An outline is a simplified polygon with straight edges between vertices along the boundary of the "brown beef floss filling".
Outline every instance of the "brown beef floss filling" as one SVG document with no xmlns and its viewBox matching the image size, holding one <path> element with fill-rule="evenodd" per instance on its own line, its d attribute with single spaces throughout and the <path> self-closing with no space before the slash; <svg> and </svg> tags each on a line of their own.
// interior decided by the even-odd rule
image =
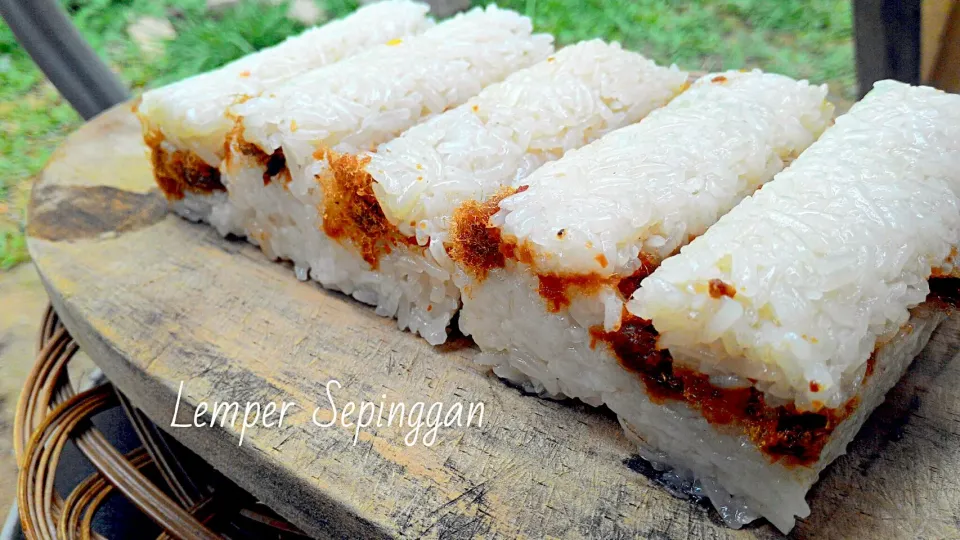
<svg viewBox="0 0 960 540">
<path fill-rule="evenodd" d="M 602 327 L 591 328 L 591 346 L 604 341 L 616 355 L 622 366 L 640 376 L 651 400 L 658 404 L 670 399 L 681 400 L 700 412 L 713 425 L 736 424 L 767 457 L 788 466 L 809 466 L 817 462 L 834 429 L 855 411 L 860 402 L 856 395 L 840 408 L 815 411 L 798 411 L 793 404 L 774 407 L 766 406 L 763 394 L 754 387 L 728 389 L 711 385 L 708 376 L 691 369 L 674 365 L 668 350 L 657 350 L 657 333 L 650 322 L 639 318 L 624 310 L 621 328 L 614 332 L 604 332 Z M 930 292 L 925 300 L 941 309 L 957 309 L 960 305 L 960 278 L 936 278 L 930 280 Z M 734 296 L 736 290 L 728 284 L 711 283 L 711 296 Z M 862 385 L 875 373 L 877 360 L 875 354 L 868 358 Z M 811 391 L 817 391 L 819 384 L 811 381 Z"/>
<path fill-rule="evenodd" d="M 323 217 L 323 231 L 331 238 L 341 243 L 348 241 L 356 248 L 373 270 L 377 269 L 382 255 L 391 253 L 393 246 L 404 244 L 412 247 L 418 245 L 415 237 L 405 237 L 386 217 L 373 191 L 373 178 L 365 169 L 370 160 L 369 156 L 358 157 L 352 154 L 339 154 L 326 150 L 319 150 L 313 155 L 317 159 L 327 159 L 332 173 L 316 178 L 324 193 L 322 206 L 319 210 Z"/>
<path fill-rule="evenodd" d="M 738 388 L 723 388 L 712 384 L 708 376 L 691 369 L 675 365 L 668 351 L 657 348 L 658 334 L 650 322 L 639 318 L 624 310 L 620 328 L 609 333 L 600 325 L 590 329 L 591 347 L 605 343 L 617 357 L 622 366 L 640 378 L 650 399 L 656 403 L 672 400 L 682 401 L 700 412 L 709 423 L 716 426 L 734 426 L 747 436 L 771 461 L 790 466 L 809 466 L 816 462 L 834 429 L 857 408 L 858 398 L 854 397 L 841 408 L 799 412 L 793 404 L 774 407 L 768 406 L 762 393 L 754 387 Z M 527 188 L 505 189 L 485 202 L 470 201 L 460 206 L 454 214 L 450 232 L 451 243 L 445 247 L 452 259 L 479 281 L 485 280 L 491 270 L 504 267 L 510 258 L 534 267 L 533 248 L 528 245 L 518 245 L 515 238 L 505 237 L 499 228 L 490 225 L 489 220 L 498 210 L 502 200 Z M 624 299 L 629 298 L 643 279 L 657 267 L 655 260 L 643 259 L 639 268 L 630 276 L 605 276 L 598 273 L 579 274 L 550 272 L 538 273 L 538 291 L 550 312 L 557 312 L 570 305 L 572 293 L 590 295 L 606 287 L 615 286 Z M 736 288 L 720 280 L 711 280 L 708 285 L 709 294 L 715 298 L 736 296 Z M 875 360 L 871 357 L 866 371 L 872 373 Z M 566 231 L 561 229 L 556 235 L 562 239 Z"/>
<path fill-rule="evenodd" d="M 445 247 L 448 255 L 478 281 L 484 281 L 491 270 L 505 267 L 507 260 L 516 260 L 529 266 L 534 267 L 534 249 L 528 241 L 519 245 L 516 238 L 502 235 L 500 228 L 490 225 L 490 218 L 498 212 L 501 201 L 509 196 L 526 191 L 527 185 L 516 188 L 504 187 L 494 196 L 484 201 L 467 201 L 454 211 L 449 234 L 451 240 Z M 555 313 L 570 306 L 572 294 L 591 295 L 609 286 L 617 287 L 626 298 L 639 286 L 640 281 L 656 267 L 652 259 L 642 258 L 640 266 L 633 275 L 625 277 L 615 275 L 609 276 L 598 273 L 579 274 L 575 273 L 537 272 L 539 294 L 546 301 L 548 311 Z M 565 229 L 557 231 L 557 238 L 564 238 Z M 598 258 L 598 263 L 606 267 L 606 258 Z"/>
<path fill-rule="evenodd" d="M 859 399 L 855 396 L 841 408 L 815 411 L 799 411 L 793 404 L 771 407 L 766 404 L 763 393 L 751 386 L 742 388 L 724 388 L 713 385 L 707 375 L 685 367 L 675 365 L 668 351 L 657 349 L 658 334 L 650 323 L 624 310 L 621 329 L 606 333 L 601 326 L 590 328 L 592 348 L 603 341 L 615 355 L 623 367 L 637 375 L 642 382 L 651 401 L 661 404 L 669 400 L 682 401 L 699 412 L 712 425 L 735 425 L 773 462 L 779 462 L 787 466 L 808 466 L 816 463 L 833 430 L 856 409 Z"/>
<path fill-rule="evenodd" d="M 503 187 L 495 195 L 484 201 L 471 200 L 463 203 L 454 211 L 449 231 L 450 242 L 443 246 L 449 256 L 476 279 L 483 281 L 491 270 L 504 267 L 507 259 L 514 258 L 527 259 L 532 253 L 522 250 L 518 253 L 516 243 L 503 238 L 500 229 L 489 224 L 490 218 L 499 211 L 500 202 L 511 195 L 525 191 L 528 187 L 523 186 L 519 188 Z"/>
<path fill-rule="evenodd" d="M 226 139 L 224 147 L 224 154 L 229 164 L 234 145 L 239 153 L 253 159 L 264 171 L 262 177 L 264 187 L 269 185 L 274 178 L 280 179 L 285 187 L 292 179 L 291 173 L 286 165 L 286 161 L 282 148 L 277 148 L 272 154 L 268 154 L 259 146 L 244 139 L 242 119 L 237 119 L 232 130 Z"/>
<path fill-rule="evenodd" d="M 149 149 L 155 177 L 155 181 L 168 200 L 180 200 L 188 193 L 207 194 L 218 191 L 225 191 L 225 186 L 221 183 L 219 171 L 207 163 L 197 154 L 189 150 L 179 150 L 169 151 L 164 148 L 162 144 L 165 138 L 159 130 L 150 130 L 144 134 L 144 141 Z"/>
</svg>

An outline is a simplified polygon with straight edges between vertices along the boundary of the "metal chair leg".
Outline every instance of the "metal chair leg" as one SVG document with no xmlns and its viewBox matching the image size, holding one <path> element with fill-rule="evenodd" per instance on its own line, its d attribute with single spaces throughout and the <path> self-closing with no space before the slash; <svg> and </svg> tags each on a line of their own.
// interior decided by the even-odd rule
<svg viewBox="0 0 960 540">
<path fill-rule="evenodd" d="M 0 13 L 13 31 L 17 39 L 63 96 L 85 120 L 116 104 L 128 99 L 128 91 L 117 77 L 97 55 L 80 34 L 56 0 L 0 0 Z"/>
</svg>

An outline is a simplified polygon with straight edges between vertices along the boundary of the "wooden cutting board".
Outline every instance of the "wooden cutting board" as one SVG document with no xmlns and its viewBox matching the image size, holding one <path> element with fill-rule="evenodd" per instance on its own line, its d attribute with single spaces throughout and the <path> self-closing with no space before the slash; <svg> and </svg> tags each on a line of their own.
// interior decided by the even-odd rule
<svg viewBox="0 0 960 540">
<path fill-rule="evenodd" d="M 138 124 L 126 105 L 106 112 L 71 135 L 53 157 L 34 187 L 28 225 L 28 246 L 54 305 L 69 330 L 114 383 L 156 423 L 282 515 L 313 535 L 344 537 L 411 536 L 449 537 L 494 536 L 626 538 L 774 538 L 780 533 L 764 522 L 738 531 L 726 528 L 706 503 L 676 498 L 658 484 L 655 473 L 636 456 L 611 414 L 574 403 L 558 403 L 525 395 L 475 366 L 470 359 L 478 352 L 463 338 L 436 349 L 347 297 L 296 280 L 289 266 L 268 261 L 258 249 L 242 241 L 222 239 L 210 229 L 167 214 L 163 197 L 155 190 Z M 809 496 L 813 515 L 797 524 L 792 536 L 827 538 L 960 538 L 960 361 L 960 316 L 943 324 L 928 348 L 865 427 L 847 455 L 831 466 Z M 354 445 L 354 429 L 314 425 L 311 411 L 321 406 L 320 422 L 330 418 L 325 386 L 333 378 L 343 385 L 334 391 L 335 402 L 405 402 L 484 403 L 484 426 L 442 429 L 434 446 L 403 444 L 408 427 L 367 429 Z M 199 402 L 294 401 L 282 428 L 250 428 L 238 447 L 240 426 L 170 428 L 181 380 L 185 383 L 178 419 L 188 421 Z"/>
</svg>

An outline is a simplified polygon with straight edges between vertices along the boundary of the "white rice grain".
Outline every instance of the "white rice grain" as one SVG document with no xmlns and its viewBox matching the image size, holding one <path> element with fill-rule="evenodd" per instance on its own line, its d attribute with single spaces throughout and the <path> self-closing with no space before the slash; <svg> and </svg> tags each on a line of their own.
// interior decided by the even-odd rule
<svg viewBox="0 0 960 540">
<path fill-rule="evenodd" d="M 224 113 L 238 98 L 256 96 L 310 70 L 331 64 L 388 41 L 420 33 L 434 24 L 427 16 L 429 8 L 426 4 L 404 0 L 387 0 L 362 7 L 349 16 L 306 31 L 277 45 L 246 56 L 217 69 L 144 93 L 137 112 L 149 129 L 158 129 L 175 148 L 194 152 L 212 166 L 218 167 L 223 156 L 223 147 L 227 133 L 233 128 L 233 121 Z"/>
<path fill-rule="evenodd" d="M 401 235 L 413 238 L 425 250 L 411 250 L 401 246 L 379 263 L 380 295 L 393 299 L 397 291 L 402 291 L 402 301 L 409 302 L 410 318 L 400 313 L 402 327 L 412 328 L 434 344 L 446 339 L 446 327 L 459 307 L 459 291 L 452 282 L 453 266 L 444 247 L 453 213 L 462 201 L 487 198 L 505 187 L 515 187 L 535 168 L 612 130 L 639 120 L 677 94 L 686 82 L 687 75 L 674 67 L 664 68 L 619 46 L 594 40 L 567 47 L 541 63 L 511 75 L 504 82 L 490 86 L 462 106 L 414 127 L 369 155 L 370 160 L 365 169 L 372 176 L 373 188 L 384 214 Z M 419 285 L 429 279 L 430 288 Z M 392 304 L 382 311 L 390 313 Z"/>
<path fill-rule="evenodd" d="M 960 114 L 960 97 L 928 88 L 883 81 L 787 169 L 711 227 L 707 233 L 666 261 L 645 281 L 628 306 L 632 313 L 651 320 L 674 357 L 759 381 L 769 394 L 796 402 L 800 408 L 838 407 L 855 393 L 865 371 L 865 365 L 880 340 L 898 331 L 908 318 L 908 310 L 926 299 L 930 274 L 956 253 L 960 232 Z M 720 280 L 736 290 L 734 297 L 711 298 L 709 281 Z"/>
<path fill-rule="evenodd" d="M 232 139 L 231 152 L 222 169 L 231 203 L 228 214 L 212 216 L 215 223 L 236 224 L 270 256 L 291 259 L 299 273 L 375 306 L 381 315 L 398 317 L 401 326 L 412 327 L 435 343 L 446 338 L 446 321 L 433 316 L 428 323 L 416 323 L 411 298 L 424 299 L 423 310 L 454 313 L 459 305 L 455 285 L 434 278 L 438 272 L 436 264 L 417 256 L 391 263 L 407 295 L 394 283 L 388 283 L 350 244 L 328 236 L 324 229 L 325 186 L 338 186 L 333 170 L 333 156 L 362 158 L 364 152 L 392 139 L 425 118 L 450 110 L 513 72 L 546 58 L 553 50 L 551 36 L 532 33 L 532 21 L 514 12 L 490 6 L 461 14 L 417 36 L 386 45 L 328 67 L 307 74 L 262 96 L 237 105 L 232 109 L 242 129 Z M 255 145 L 263 155 L 282 155 L 286 176 L 264 184 L 265 167 L 258 156 L 246 155 L 244 144 Z M 391 255 L 402 258 L 408 248 L 399 245 Z"/>
<path fill-rule="evenodd" d="M 832 118 L 832 108 L 825 99 L 827 89 L 773 74 L 731 72 L 709 75 L 639 123 L 615 131 L 536 170 L 520 183 L 528 188 L 502 200 L 489 225 L 499 227 L 504 246 L 511 244 L 524 253 L 483 275 L 457 258 L 457 282 L 462 291 L 461 329 L 482 348 L 484 365 L 493 366 L 494 372 L 545 394 L 578 398 L 592 405 L 607 404 L 642 442 L 645 454 L 696 478 L 734 526 L 762 514 L 784 530 L 791 529 L 795 517 L 809 511 L 803 498 L 820 469 L 804 469 L 800 474 L 770 460 L 747 435 L 709 423 L 695 403 L 651 396 L 641 377 L 624 368 L 607 339 L 623 329 L 624 302 L 618 282 L 641 268 L 655 265 L 713 224 L 718 218 L 767 181 L 820 135 Z M 734 308 L 716 323 L 720 328 L 736 314 Z M 716 373 L 728 384 L 744 383 Z"/>
</svg>

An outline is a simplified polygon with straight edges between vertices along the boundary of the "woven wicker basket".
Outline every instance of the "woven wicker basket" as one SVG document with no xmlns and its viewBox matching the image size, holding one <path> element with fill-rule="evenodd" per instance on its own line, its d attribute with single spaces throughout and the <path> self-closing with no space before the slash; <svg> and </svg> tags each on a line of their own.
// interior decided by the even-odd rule
<svg viewBox="0 0 960 540">
<path fill-rule="evenodd" d="M 120 493 L 163 530 L 159 538 L 212 539 L 228 533 L 231 538 L 304 538 L 303 533 L 271 512 L 207 465 L 172 441 L 138 411 L 109 382 L 81 391 L 77 381 L 71 381 L 66 367 L 80 349 L 52 309 L 48 308 L 41 326 L 36 364 L 29 375 L 17 406 L 14 428 L 14 446 L 19 467 L 18 500 L 22 525 L 27 538 L 48 539 L 103 538 L 92 529 L 94 515 L 111 494 Z M 143 446 L 125 455 L 114 448 L 90 421 L 94 415 L 113 407 L 122 407 Z M 63 500 L 54 489 L 54 478 L 64 447 L 71 440 L 97 471 L 83 481 Z"/>
</svg>

